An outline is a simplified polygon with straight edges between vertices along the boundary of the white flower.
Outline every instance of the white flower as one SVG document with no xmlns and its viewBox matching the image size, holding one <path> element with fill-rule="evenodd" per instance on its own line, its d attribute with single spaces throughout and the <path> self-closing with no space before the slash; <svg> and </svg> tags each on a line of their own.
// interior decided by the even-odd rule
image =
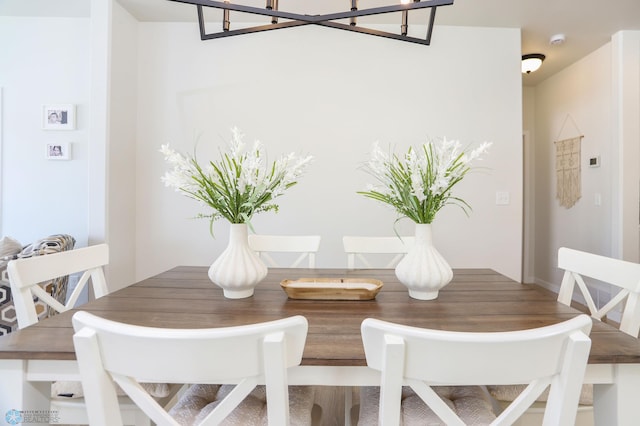
<svg viewBox="0 0 640 426">
<path fill-rule="evenodd" d="M 470 164 L 488 150 L 492 143 L 485 142 L 473 150 L 462 149 L 459 141 L 443 138 L 438 141 L 429 141 L 421 146 L 421 149 L 410 148 L 404 156 L 388 155 L 381 150 L 377 142 L 373 146 L 371 157 L 365 164 L 365 170 L 378 180 L 380 186 L 368 185 L 367 190 L 358 193 L 392 206 L 400 215 L 411 219 L 418 223 L 431 223 L 440 209 L 447 204 L 457 204 L 465 210 L 468 206 L 463 200 L 451 196 L 452 187 L 461 180 L 471 168 Z"/>
<path fill-rule="evenodd" d="M 256 140 L 250 150 L 246 151 L 246 146 L 242 139 L 243 135 L 237 128 L 233 128 L 228 153 L 221 153 L 222 159 L 218 162 L 209 162 L 204 168 L 193 158 L 184 156 L 170 149 L 168 145 L 162 145 L 160 150 L 171 167 L 161 178 L 165 185 L 171 187 L 187 196 L 198 200 L 213 209 L 213 213 L 201 217 L 209 217 L 212 221 L 222 217 L 227 219 L 232 223 L 247 223 L 255 213 L 271 210 L 277 210 L 278 206 L 271 201 L 281 195 L 298 180 L 312 160 L 311 155 L 300 159 L 293 153 L 279 159 L 272 164 L 267 164 L 267 159 L 262 143 Z"/>
</svg>

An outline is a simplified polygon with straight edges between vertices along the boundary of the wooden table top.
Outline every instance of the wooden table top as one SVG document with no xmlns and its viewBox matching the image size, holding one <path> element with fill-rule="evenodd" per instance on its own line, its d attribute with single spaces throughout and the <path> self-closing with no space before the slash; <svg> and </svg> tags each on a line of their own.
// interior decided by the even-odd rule
<svg viewBox="0 0 640 426">
<path fill-rule="evenodd" d="M 233 300 L 223 298 L 222 290 L 208 280 L 206 267 L 177 267 L 84 305 L 78 308 L 109 319 L 139 325 L 173 328 L 202 328 L 249 324 L 297 315 L 304 315 L 310 324 L 302 365 L 361 366 L 366 364 L 360 333 L 360 324 L 367 316 L 414 326 L 446 330 L 483 332 L 528 329 L 556 323 L 571 318 L 581 312 L 557 302 L 554 295 L 533 285 L 520 284 L 496 272 L 486 269 L 455 269 L 453 281 L 442 290 L 435 301 L 421 301 L 410 298 L 405 287 L 398 282 L 392 269 L 347 270 L 343 269 L 301 269 L 271 268 L 251 298 Z M 0 359 L 36 359 L 75 360 L 72 337 L 71 317 L 76 309 L 55 316 L 25 329 L 0 337 Z M 373 301 L 290 300 L 280 286 L 282 280 L 308 277 L 376 278 L 385 284 Z M 619 331 L 612 326 L 595 321 L 591 335 L 592 346 L 589 364 L 640 363 L 640 341 Z"/>
</svg>

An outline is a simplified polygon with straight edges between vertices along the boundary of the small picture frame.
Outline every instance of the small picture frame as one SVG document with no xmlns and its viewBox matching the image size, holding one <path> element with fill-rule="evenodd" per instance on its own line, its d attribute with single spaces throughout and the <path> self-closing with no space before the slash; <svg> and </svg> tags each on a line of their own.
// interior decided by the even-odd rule
<svg viewBox="0 0 640 426">
<path fill-rule="evenodd" d="M 49 160 L 71 160 L 71 144 L 67 142 L 54 142 L 52 143 L 46 143 L 46 158 Z"/>
<path fill-rule="evenodd" d="M 75 105 L 71 104 L 51 104 L 47 105 L 43 105 L 42 117 L 43 123 L 43 129 L 48 130 L 71 130 L 75 129 Z"/>
</svg>

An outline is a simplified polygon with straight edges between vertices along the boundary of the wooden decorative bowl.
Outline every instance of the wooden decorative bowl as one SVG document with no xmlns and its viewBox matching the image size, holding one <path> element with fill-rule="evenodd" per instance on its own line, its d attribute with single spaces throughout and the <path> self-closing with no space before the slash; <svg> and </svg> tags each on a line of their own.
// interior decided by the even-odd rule
<svg viewBox="0 0 640 426">
<path fill-rule="evenodd" d="M 296 280 L 285 280 L 281 282 L 281 286 L 291 299 L 333 300 L 370 300 L 375 298 L 377 294 L 383 286 L 383 282 L 377 279 L 359 278 L 301 278 Z"/>
</svg>

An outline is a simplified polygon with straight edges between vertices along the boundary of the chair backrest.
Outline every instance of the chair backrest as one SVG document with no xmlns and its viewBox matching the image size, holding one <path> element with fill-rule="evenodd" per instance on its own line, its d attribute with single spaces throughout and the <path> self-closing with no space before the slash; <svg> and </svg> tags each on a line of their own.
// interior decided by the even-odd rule
<svg viewBox="0 0 640 426">
<path fill-rule="evenodd" d="M 124 324 L 108 320 L 80 311 L 73 315 L 74 341 L 91 426 L 110 426 L 122 424 L 114 383 L 118 384 L 127 394 L 157 425 L 179 425 L 141 386 L 139 382 L 194 383 L 237 383 L 233 390 L 207 417 L 201 424 L 218 425 L 260 382 L 266 385 L 268 424 L 273 425 L 289 425 L 287 368 L 300 365 L 308 328 L 306 317 L 298 316 L 269 322 L 233 327 L 206 329 L 160 329 Z"/>
<path fill-rule="evenodd" d="M 347 265 L 348 269 L 355 269 L 356 263 L 356 258 L 367 268 L 371 268 L 376 267 L 363 255 L 368 254 L 390 254 L 395 255 L 392 259 L 385 264 L 383 268 L 394 268 L 408 251 L 414 243 L 414 237 L 405 236 L 401 237 L 373 237 L 351 236 L 343 236 L 343 246 L 347 256 Z"/>
<path fill-rule="evenodd" d="M 319 248 L 321 236 L 311 235 L 296 235 L 292 236 L 278 235 L 270 235 L 250 234 L 248 237 L 250 247 L 271 267 L 281 267 L 269 253 L 301 253 L 289 267 L 297 267 L 307 258 L 309 268 L 315 268 L 316 254 Z"/>
<path fill-rule="evenodd" d="M 103 267 L 109 263 L 109 251 L 107 243 L 41 256 L 13 260 L 8 263 L 7 268 L 19 328 L 23 328 L 38 322 L 38 317 L 34 300 L 34 296 L 58 312 L 64 312 L 74 307 L 83 289 L 91 279 L 95 297 L 99 298 L 108 293 Z M 73 274 L 83 272 L 75 288 L 64 305 L 49 294 L 38 284 L 51 279 L 66 275 Z"/>
<path fill-rule="evenodd" d="M 508 332 L 482 333 L 454 332 L 416 328 L 373 319 L 364 319 L 361 329 L 368 367 L 381 371 L 379 425 L 399 425 L 402 386 L 410 386 L 446 425 L 464 425 L 462 421 L 430 386 L 437 385 L 508 385 L 529 383 L 520 396 L 499 415 L 493 425 L 513 424 L 550 384 L 551 386 L 544 417 L 543 425 L 565 425 L 574 424 L 591 342 L 588 336 L 593 322 L 587 315 L 580 315 L 565 322 L 536 329 Z"/>
<path fill-rule="evenodd" d="M 571 304 L 574 288 L 576 284 L 582 293 L 592 317 L 600 320 L 612 310 L 626 299 L 626 303 L 623 309 L 619 330 L 638 338 L 640 326 L 640 264 L 621 260 L 576 250 L 563 247 L 558 250 L 558 267 L 565 271 L 558 296 L 558 301 L 567 305 Z M 598 308 L 591 295 L 583 277 L 587 277 L 607 283 L 620 289 L 618 293 L 614 296 L 602 307 Z"/>
</svg>

